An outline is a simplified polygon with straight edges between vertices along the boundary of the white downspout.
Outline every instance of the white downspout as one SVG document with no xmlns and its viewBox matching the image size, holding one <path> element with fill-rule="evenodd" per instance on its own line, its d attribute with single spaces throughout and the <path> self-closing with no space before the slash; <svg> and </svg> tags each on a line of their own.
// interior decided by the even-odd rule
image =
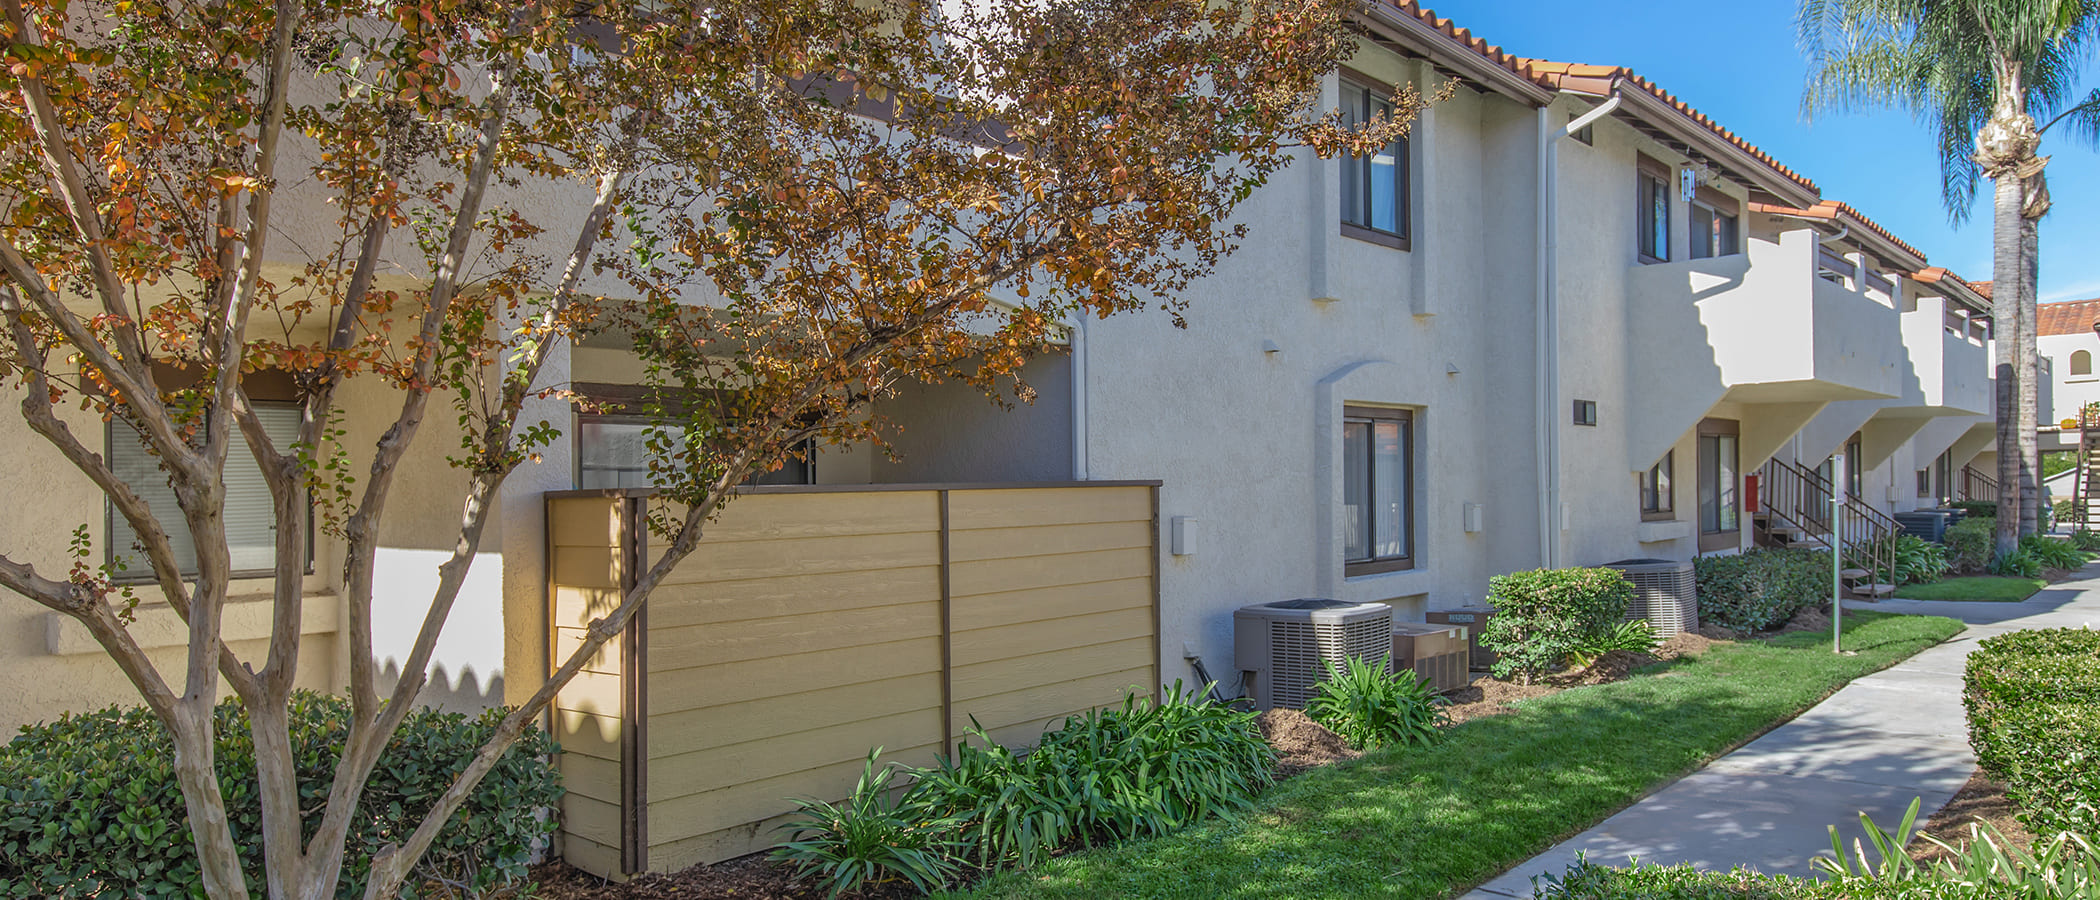
<svg viewBox="0 0 2100 900">
<path fill-rule="evenodd" d="M 1539 516 L 1542 566 L 1560 568 L 1561 449 L 1558 405 L 1560 381 L 1558 359 L 1559 337 L 1558 288 L 1557 151 L 1559 140 L 1571 136 L 1615 111 L 1623 100 L 1617 93 L 1555 132 L 1550 125 L 1550 105 L 1537 109 L 1539 207 L 1544 211 L 1539 219 L 1537 240 L 1541 249 L 1537 261 L 1536 383 L 1538 427 L 1535 439 L 1540 489 Z"/>
<path fill-rule="evenodd" d="M 1085 336 L 1086 332 L 1086 313 L 1082 311 L 1074 314 L 1069 335 L 1070 365 L 1070 405 L 1072 420 L 1072 458 L 1073 480 L 1078 481 L 1089 481 L 1087 377 Z"/>
</svg>

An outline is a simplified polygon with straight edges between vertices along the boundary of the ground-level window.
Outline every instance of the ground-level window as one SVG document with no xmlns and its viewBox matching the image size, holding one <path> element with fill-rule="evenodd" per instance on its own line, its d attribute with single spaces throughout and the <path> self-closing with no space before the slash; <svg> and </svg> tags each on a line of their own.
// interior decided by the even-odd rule
<svg viewBox="0 0 2100 900">
<path fill-rule="evenodd" d="M 1408 410 L 1347 406 L 1343 427 L 1343 541 L 1346 575 L 1361 575 L 1410 568 L 1415 564 L 1412 541 L 1413 436 L 1414 416 Z"/>
<path fill-rule="evenodd" d="M 1673 486 L 1674 450 L 1665 455 L 1659 462 L 1640 477 L 1640 490 L 1641 512 L 1644 520 L 1666 520 L 1674 517 Z"/>
<path fill-rule="evenodd" d="M 1731 548 L 1740 545 L 1739 424 L 1733 420 L 1707 419 L 1701 423 L 1697 440 L 1699 515 L 1702 550 Z"/>
<path fill-rule="evenodd" d="M 239 576 L 265 576 L 274 571 L 277 524 L 273 500 L 261 470 L 239 433 L 231 434 L 224 471 L 224 523 L 232 573 Z M 165 532 L 184 576 L 197 574 L 196 547 L 167 476 L 145 441 L 134 429 L 117 422 L 108 426 L 107 447 L 111 471 L 144 499 Z M 150 566 L 129 523 L 113 506 L 108 508 L 109 561 L 126 578 L 150 578 Z M 297 403 L 252 401 L 258 418 L 280 452 L 289 448 L 297 437 L 302 408 Z"/>
<path fill-rule="evenodd" d="M 1916 496 L 1920 498 L 1927 498 L 1932 496 L 1932 472 L 1929 468 L 1916 470 Z"/>
<path fill-rule="evenodd" d="M 653 418 L 644 412 L 652 406 L 666 416 L 677 416 L 693 408 L 646 386 L 581 383 L 575 386 L 593 411 L 578 410 L 575 429 L 576 485 L 579 489 L 647 488 L 659 486 L 651 464 L 666 453 L 676 453 L 670 445 L 680 439 L 676 427 L 652 429 Z M 750 485 L 791 485 L 814 484 L 814 442 L 804 441 L 778 470 L 753 476 L 743 483 Z"/>
<path fill-rule="evenodd" d="M 1860 497 L 1863 493 L 1863 473 L 1861 463 L 1862 436 L 1856 432 L 1847 442 L 1844 449 L 1845 459 L 1845 480 L 1847 496 Z"/>
</svg>

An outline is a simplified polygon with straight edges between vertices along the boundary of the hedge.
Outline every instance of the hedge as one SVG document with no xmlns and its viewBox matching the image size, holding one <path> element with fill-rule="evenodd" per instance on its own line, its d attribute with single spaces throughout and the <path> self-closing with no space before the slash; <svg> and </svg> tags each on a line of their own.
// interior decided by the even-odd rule
<svg viewBox="0 0 2100 900">
<path fill-rule="evenodd" d="M 2046 629 L 2010 633 L 1984 640 L 1966 659 L 1963 694 L 1971 740 L 1982 770 L 2006 784 L 2008 797 L 2020 808 L 2020 819 L 2039 834 L 2068 830 L 2091 834 L 2100 833 L 2100 631 L 2077 629 Z"/>
<path fill-rule="evenodd" d="M 1968 517 L 1949 527 L 1941 539 L 1947 547 L 1948 563 L 1955 572 L 1969 574 L 1985 571 L 1995 557 L 1996 523 L 1994 517 Z"/>
<path fill-rule="evenodd" d="M 201 878 L 173 765 L 173 745 L 158 720 L 143 707 L 113 707 L 28 727 L 0 750 L 0 897 L 203 897 Z M 522 877 L 533 854 L 559 826 L 550 811 L 563 792 L 551 760 L 558 747 L 539 729 L 529 729 L 490 772 L 432 845 L 416 873 L 427 880 L 441 879 L 478 893 Z M 373 851 L 406 837 L 506 712 L 495 708 L 477 717 L 420 709 L 409 713 L 372 773 L 357 812 L 337 897 L 361 897 Z M 260 800 L 246 712 L 230 699 L 215 708 L 216 760 L 234 837 L 241 847 L 251 894 L 263 896 Z M 345 699 L 301 691 L 291 699 L 291 738 L 307 818 L 304 835 L 316 829 L 350 719 Z"/>
<path fill-rule="evenodd" d="M 1573 652 L 1604 638 L 1622 621 L 1636 594 L 1632 584 L 1615 568 L 1567 568 L 1516 572 L 1491 578 L 1488 600 L 1497 613 L 1486 621 L 1480 641 L 1483 646 L 1499 653 L 1492 671 L 1497 678 L 1521 677 L 1528 683 L 1533 677 L 1559 668 Z"/>
<path fill-rule="evenodd" d="M 1700 557 L 1694 561 L 1700 622 L 1741 631 L 1764 631 L 1780 626 L 1804 608 L 1819 605 L 1829 600 L 1831 588 L 1831 562 L 1828 553 L 1801 549 L 1756 549 L 1735 555 Z"/>
</svg>

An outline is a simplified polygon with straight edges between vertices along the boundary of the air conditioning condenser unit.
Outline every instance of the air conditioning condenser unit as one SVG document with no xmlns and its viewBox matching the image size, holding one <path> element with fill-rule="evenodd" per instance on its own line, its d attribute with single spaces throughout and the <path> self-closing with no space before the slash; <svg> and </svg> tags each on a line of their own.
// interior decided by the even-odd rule
<svg viewBox="0 0 2100 900">
<path fill-rule="evenodd" d="M 1361 658 L 1383 666 L 1388 665 L 1393 641 L 1392 608 L 1384 603 L 1357 603 L 1328 599 L 1296 599 L 1242 607 L 1234 612 L 1235 662 L 1247 674 L 1246 693 L 1260 709 L 1284 708 L 1301 709 L 1311 697 L 1313 685 L 1325 678 L 1329 662 L 1339 669 L 1348 658 Z"/>
</svg>

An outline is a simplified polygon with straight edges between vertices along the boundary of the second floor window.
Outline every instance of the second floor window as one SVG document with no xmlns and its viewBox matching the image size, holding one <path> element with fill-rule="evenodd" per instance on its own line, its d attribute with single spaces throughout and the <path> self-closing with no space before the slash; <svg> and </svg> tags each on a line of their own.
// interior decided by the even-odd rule
<svg viewBox="0 0 2100 900">
<path fill-rule="evenodd" d="M 1690 256 L 1695 259 L 1733 255 L 1741 252 L 1739 206 L 1735 200 L 1708 187 L 1702 186 L 1697 190 L 1697 198 L 1691 208 Z"/>
<path fill-rule="evenodd" d="M 1638 159 L 1638 252 L 1643 262 L 1667 262 L 1670 258 L 1670 194 L 1668 169 L 1659 162 L 1642 155 Z"/>
<path fill-rule="evenodd" d="M 1655 466 L 1641 475 L 1640 484 L 1641 511 L 1644 520 L 1658 520 L 1674 518 L 1673 486 L 1674 466 L 1674 450 L 1665 455 Z"/>
<path fill-rule="evenodd" d="M 1408 140 L 1400 137 L 1372 154 L 1342 158 L 1341 215 L 1343 225 L 1362 230 L 1356 236 L 1386 239 L 1402 247 L 1409 236 L 1409 168 Z M 1341 82 L 1342 107 L 1345 123 L 1353 126 L 1392 112 L 1391 89 L 1346 79 Z"/>
</svg>

